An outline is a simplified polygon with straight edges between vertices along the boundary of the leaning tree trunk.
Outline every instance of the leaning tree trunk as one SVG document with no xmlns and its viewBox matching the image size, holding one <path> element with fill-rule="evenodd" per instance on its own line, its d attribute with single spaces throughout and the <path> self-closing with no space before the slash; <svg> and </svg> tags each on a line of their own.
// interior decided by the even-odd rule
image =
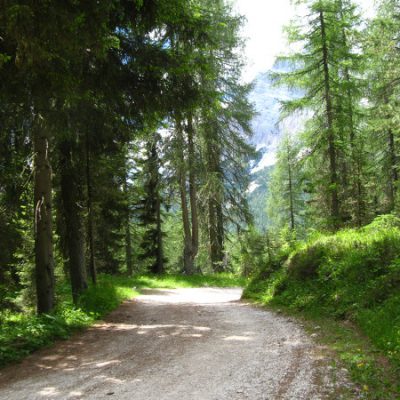
<svg viewBox="0 0 400 400">
<path fill-rule="evenodd" d="M 52 223 L 52 173 L 49 155 L 50 155 L 50 134 L 40 115 L 36 115 L 34 120 L 33 135 L 34 169 L 34 216 L 35 250 L 35 267 L 37 299 L 37 310 L 39 314 L 52 312 L 54 305 L 54 269 Z"/>
<path fill-rule="evenodd" d="M 67 139 L 59 145 L 60 155 L 61 198 L 62 198 L 64 218 L 66 231 L 66 241 L 69 258 L 68 263 L 72 290 L 73 300 L 76 305 L 79 297 L 87 288 L 87 278 L 85 258 L 85 238 L 83 214 L 83 204 L 81 179 L 79 165 L 79 158 L 76 153 L 72 141 Z"/>
</svg>

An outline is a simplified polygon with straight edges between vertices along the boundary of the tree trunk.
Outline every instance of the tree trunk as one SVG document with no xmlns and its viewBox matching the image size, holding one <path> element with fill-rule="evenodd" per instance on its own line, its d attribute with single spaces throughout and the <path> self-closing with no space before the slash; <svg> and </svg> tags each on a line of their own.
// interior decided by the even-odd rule
<svg viewBox="0 0 400 400">
<path fill-rule="evenodd" d="M 208 171 L 214 181 L 212 189 L 212 193 L 209 194 L 208 205 L 209 227 L 208 225 L 210 248 L 210 256 L 212 267 L 215 272 L 222 272 L 223 268 L 224 250 L 224 230 L 222 204 L 222 199 L 223 197 L 219 183 L 221 177 L 220 164 L 219 166 L 220 153 L 217 145 L 213 145 L 209 140 L 207 144 L 208 160 Z"/>
<path fill-rule="evenodd" d="M 192 246 L 192 239 L 189 215 L 186 192 L 186 171 L 185 164 L 183 135 L 181 121 L 177 120 L 176 124 L 178 144 L 177 148 L 178 154 L 178 175 L 181 206 L 184 235 L 184 252 L 183 256 L 184 266 L 184 272 L 189 275 L 194 274 L 194 264 L 192 254 L 193 253 Z"/>
<path fill-rule="evenodd" d="M 294 202 L 293 185 L 293 183 L 291 159 L 291 150 L 289 142 L 286 143 L 287 151 L 287 156 L 288 174 L 288 178 L 289 200 L 290 223 L 291 230 L 294 231 L 295 229 Z M 287 140 L 289 141 L 289 137 Z"/>
<path fill-rule="evenodd" d="M 89 140 L 89 136 L 87 132 L 86 137 L 86 174 L 87 196 L 87 211 L 88 215 L 87 226 L 88 230 L 87 235 L 88 239 L 89 259 L 89 270 L 90 274 L 93 284 L 96 284 L 97 280 L 97 276 L 95 260 L 94 241 L 94 233 L 93 210 L 93 193 L 91 173 L 90 145 Z"/>
<path fill-rule="evenodd" d="M 155 262 L 152 268 L 152 272 L 156 274 L 160 274 L 164 273 L 164 263 L 162 229 L 161 206 L 160 185 L 159 162 L 158 151 L 157 149 L 158 135 L 155 135 L 151 143 L 150 151 L 151 155 L 151 171 L 153 186 L 153 199 L 152 199 L 155 216 Z"/>
<path fill-rule="evenodd" d="M 356 201 L 356 225 L 361 228 L 365 212 L 364 211 L 365 206 L 363 196 L 363 186 L 361 177 L 362 171 L 360 158 L 357 152 L 355 140 L 356 138 L 356 133 L 354 123 L 354 118 L 353 97 L 350 85 L 351 84 L 351 80 L 349 68 L 345 65 L 344 72 L 344 77 L 347 84 L 347 90 L 346 90 L 348 105 L 348 111 L 346 111 L 349 119 L 350 139 L 351 158 L 353 177 L 353 193 L 355 193 Z M 342 30 L 343 45 L 347 48 L 347 34 L 343 25 Z M 345 17 L 343 11 L 343 2 L 339 2 L 341 18 L 343 21 Z"/>
<path fill-rule="evenodd" d="M 329 157 L 330 181 L 331 203 L 331 217 L 334 229 L 337 230 L 340 224 L 340 206 L 338 194 L 338 176 L 337 171 L 336 148 L 333 121 L 333 110 L 332 97 L 330 83 L 328 48 L 324 15 L 322 8 L 320 11 L 320 21 L 323 57 L 324 85 L 325 93 L 324 92 L 326 110 L 327 124 L 328 153 Z"/>
<path fill-rule="evenodd" d="M 125 250 L 126 258 L 127 272 L 129 276 L 132 276 L 133 272 L 133 268 L 132 247 L 132 243 L 130 225 L 130 217 L 129 215 L 126 222 L 125 233 Z"/>
<path fill-rule="evenodd" d="M 216 214 L 214 204 L 214 200 L 210 197 L 208 200 L 208 229 L 210 249 L 210 259 L 212 268 L 214 272 L 218 272 L 219 268 L 218 245 L 217 235 L 216 228 L 217 225 L 216 220 Z"/>
<path fill-rule="evenodd" d="M 133 273 L 133 267 L 132 246 L 132 242 L 130 225 L 131 221 L 131 216 L 129 200 L 128 179 L 127 174 L 125 174 L 124 185 L 124 189 L 125 195 L 127 199 L 126 216 L 125 231 L 125 256 L 127 268 L 127 272 L 130 277 Z"/>
<path fill-rule="evenodd" d="M 217 202 L 216 205 L 217 228 L 217 257 L 221 272 L 222 272 L 224 268 L 223 264 L 224 258 L 224 240 L 225 234 L 223 216 L 222 204 L 219 202 Z"/>
<path fill-rule="evenodd" d="M 397 158 L 395 146 L 395 140 L 393 130 L 389 128 L 388 133 L 388 149 L 389 153 L 390 171 L 390 188 L 391 212 L 395 206 L 397 186 L 399 177 L 398 178 L 397 163 Z"/>
<path fill-rule="evenodd" d="M 160 274 L 164 273 L 164 263 L 163 244 L 162 231 L 161 208 L 161 200 L 159 195 L 158 194 L 156 203 L 157 219 L 156 227 L 157 237 L 157 242 L 156 263 L 157 269 L 155 273 Z"/>
<path fill-rule="evenodd" d="M 76 305 L 79 297 L 87 288 L 87 279 L 85 257 L 85 236 L 83 226 L 82 204 L 83 204 L 81 185 L 78 163 L 78 158 L 73 148 L 74 147 L 70 140 L 65 140 L 60 145 L 60 163 L 61 191 L 66 231 L 66 240 L 69 258 L 68 262 L 72 291 L 73 300 Z"/>
<path fill-rule="evenodd" d="M 196 176 L 195 158 L 194 137 L 193 119 L 192 115 L 189 115 L 188 122 L 188 127 L 187 131 L 188 137 L 188 158 L 189 180 L 189 189 L 190 203 L 191 213 L 192 235 L 192 255 L 193 261 L 198 253 L 199 241 L 199 233 L 198 214 L 197 199 Z"/>
<path fill-rule="evenodd" d="M 40 115 L 36 115 L 34 120 L 33 135 L 34 171 L 34 221 L 35 243 L 35 266 L 36 280 L 37 302 L 37 310 L 39 314 L 52 312 L 54 306 L 54 270 L 52 220 L 52 173 L 49 154 L 50 154 L 50 135 L 48 130 L 43 122 Z"/>
</svg>

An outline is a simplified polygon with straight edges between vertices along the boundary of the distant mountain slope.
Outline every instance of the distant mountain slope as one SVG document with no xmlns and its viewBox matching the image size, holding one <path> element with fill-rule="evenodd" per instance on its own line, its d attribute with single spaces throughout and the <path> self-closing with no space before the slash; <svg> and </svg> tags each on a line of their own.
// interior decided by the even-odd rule
<svg viewBox="0 0 400 400">
<path fill-rule="evenodd" d="M 280 101 L 288 100 L 297 97 L 296 91 L 283 87 L 274 87 L 270 77 L 270 71 L 257 75 L 254 84 L 254 88 L 250 95 L 250 99 L 255 105 L 256 110 L 258 114 L 252 121 L 253 136 L 251 142 L 258 149 L 262 149 L 264 154 L 262 159 L 256 168 L 259 169 L 274 164 L 277 147 L 285 129 L 296 130 L 297 128 L 295 120 L 287 119 L 283 124 L 279 122 L 280 118 Z M 272 69 L 273 72 L 287 72 L 291 68 L 286 64 L 280 63 L 276 63 Z"/>
<path fill-rule="evenodd" d="M 292 132 L 298 132 L 303 123 L 301 118 L 287 118 L 284 122 L 280 122 L 280 101 L 292 99 L 298 96 L 299 92 L 282 87 L 274 87 L 270 77 L 270 72 L 266 72 L 258 75 L 254 82 L 254 88 L 250 95 L 250 99 L 255 105 L 256 111 L 258 113 L 252 122 L 253 136 L 250 143 L 263 153 L 261 159 L 253 169 L 253 175 L 252 184 L 249 191 L 249 202 L 251 210 L 255 218 L 255 223 L 258 228 L 263 229 L 267 228 L 266 204 L 268 193 L 268 181 L 275 163 L 276 153 L 279 143 L 285 131 Z M 271 71 L 278 72 L 286 72 L 290 69 L 289 65 L 281 63 L 276 63 Z"/>
<path fill-rule="evenodd" d="M 252 177 L 252 189 L 249 193 L 248 198 L 250 209 L 253 215 L 255 225 L 259 230 L 263 231 L 267 229 L 268 223 L 266 211 L 268 191 L 269 189 L 270 176 L 274 166 L 269 166 L 262 169 L 254 173 Z"/>
</svg>

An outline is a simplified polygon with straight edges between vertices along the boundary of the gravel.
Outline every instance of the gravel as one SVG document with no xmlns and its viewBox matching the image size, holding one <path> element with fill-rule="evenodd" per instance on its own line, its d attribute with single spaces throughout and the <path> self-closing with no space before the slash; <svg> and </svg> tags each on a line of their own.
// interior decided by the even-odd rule
<svg viewBox="0 0 400 400">
<path fill-rule="evenodd" d="M 294 320 L 252 306 L 240 301 L 241 289 L 200 288 L 196 289 L 147 290 L 137 299 L 126 302 L 103 321 L 67 341 L 61 342 L 50 348 L 39 351 L 24 360 L 21 364 L 9 367 L 0 371 L 0 399 L 16 400 L 27 399 L 105 399 L 152 400 L 244 400 L 290 399 L 301 400 L 341 398 L 340 392 L 343 387 L 352 388 L 345 373 L 329 366 L 330 360 L 323 348 L 317 345 Z"/>
</svg>

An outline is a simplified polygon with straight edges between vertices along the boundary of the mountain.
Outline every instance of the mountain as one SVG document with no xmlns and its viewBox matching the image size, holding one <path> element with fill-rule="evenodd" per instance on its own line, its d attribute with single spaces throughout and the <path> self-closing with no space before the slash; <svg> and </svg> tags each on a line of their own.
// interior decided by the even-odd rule
<svg viewBox="0 0 400 400">
<path fill-rule="evenodd" d="M 280 102 L 292 99 L 299 96 L 299 92 L 283 87 L 275 87 L 270 76 L 271 72 L 286 72 L 290 71 L 290 65 L 282 62 L 276 62 L 271 71 L 259 74 L 255 79 L 253 83 L 254 87 L 250 95 L 250 101 L 254 103 L 257 114 L 252 123 L 253 135 L 251 142 L 257 149 L 262 151 L 263 157 L 256 168 L 257 170 L 274 164 L 277 147 L 285 130 L 298 130 L 297 121 L 288 117 L 284 122 L 280 122 Z"/>
<path fill-rule="evenodd" d="M 248 195 L 249 206 L 253 216 L 255 225 L 260 231 L 264 231 L 268 228 L 268 223 L 266 211 L 267 203 L 267 199 L 269 187 L 270 177 L 274 167 L 272 166 L 267 166 L 257 171 L 252 174 L 252 185 Z"/>
<path fill-rule="evenodd" d="M 249 190 L 249 194 L 248 198 L 251 210 L 255 218 L 255 224 L 260 229 L 265 229 L 267 226 L 267 218 L 265 210 L 268 193 L 268 183 L 276 158 L 276 152 L 280 141 L 285 132 L 295 133 L 299 131 L 303 125 L 303 119 L 298 117 L 291 117 L 280 122 L 280 111 L 281 107 L 280 102 L 298 97 L 302 93 L 283 87 L 275 87 L 271 79 L 271 72 L 286 72 L 290 71 L 290 65 L 286 63 L 276 62 L 271 71 L 269 71 L 258 75 L 253 83 L 254 87 L 250 95 L 250 101 L 254 103 L 257 113 L 252 122 L 253 135 L 250 141 L 262 154 L 260 161 L 254 166 L 252 173 L 252 183 Z"/>
</svg>

